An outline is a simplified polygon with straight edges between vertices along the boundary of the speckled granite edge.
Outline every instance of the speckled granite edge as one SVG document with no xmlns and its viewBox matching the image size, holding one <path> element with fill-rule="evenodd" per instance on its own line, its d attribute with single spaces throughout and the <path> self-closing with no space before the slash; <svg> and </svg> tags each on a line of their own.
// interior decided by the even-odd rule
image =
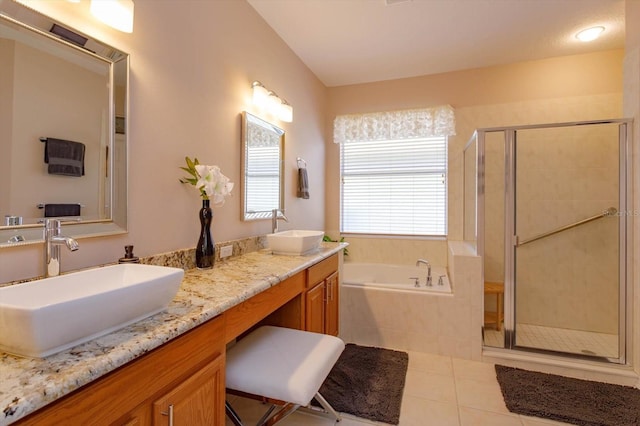
<svg viewBox="0 0 640 426">
<path fill-rule="evenodd" d="M 8 425 L 169 341 L 287 278 L 288 278 L 346 247 L 345 243 L 323 243 L 318 253 L 305 256 L 276 256 L 266 249 L 250 252 L 218 262 L 211 270 L 187 269 L 178 293 L 165 311 L 117 331 L 44 359 L 21 358 L 0 352 L 0 406 L 3 410 L 0 416 L 0 425 Z"/>
</svg>

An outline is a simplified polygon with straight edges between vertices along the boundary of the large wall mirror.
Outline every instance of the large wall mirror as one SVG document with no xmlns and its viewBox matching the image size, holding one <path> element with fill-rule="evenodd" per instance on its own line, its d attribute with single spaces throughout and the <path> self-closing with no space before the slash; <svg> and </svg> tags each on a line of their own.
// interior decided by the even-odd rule
<svg viewBox="0 0 640 426">
<path fill-rule="evenodd" d="M 0 248 L 43 241 L 42 224 L 45 217 L 59 217 L 63 222 L 63 234 L 77 238 L 127 232 L 127 148 L 128 110 L 128 55 L 20 4 L 6 0 L 0 0 L 0 164 Z"/>
<path fill-rule="evenodd" d="M 285 131 L 276 126 L 261 119 L 247 112 L 242 113 L 242 171 L 241 175 L 242 181 L 242 220 L 252 220 L 270 218 L 274 209 L 284 210 L 284 180 L 283 176 L 284 146 Z"/>
</svg>

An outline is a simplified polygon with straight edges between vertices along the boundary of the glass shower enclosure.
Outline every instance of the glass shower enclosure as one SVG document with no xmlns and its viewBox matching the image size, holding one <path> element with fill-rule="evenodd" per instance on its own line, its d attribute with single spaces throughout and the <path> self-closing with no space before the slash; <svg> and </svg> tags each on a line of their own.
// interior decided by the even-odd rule
<svg viewBox="0 0 640 426">
<path fill-rule="evenodd" d="M 633 213 L 627 204 L 630 188 L 630 121 L 623 119 L 477 129 L 464 151 L 464 239 L 475 244 L 483 261 L 484 309 L 485 317 L 483 330 L 484 346 L 568 356 L 625 364 L 627 333 L 630 328 L 627 317 L 628 245 L 631 241 L 627 217 Z"/>
</svg>

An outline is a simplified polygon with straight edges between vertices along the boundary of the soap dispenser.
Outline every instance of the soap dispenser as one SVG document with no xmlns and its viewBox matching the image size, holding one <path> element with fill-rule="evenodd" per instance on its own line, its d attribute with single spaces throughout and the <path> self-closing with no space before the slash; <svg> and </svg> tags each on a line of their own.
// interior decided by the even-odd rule
<svg viewBox="0 0 640 426">
<path fill-rule="evenodd" d="M 124 257 L 120 258 L 117 262 L 121 264 L 124 263 L 140 263 L 140 259 L 133 254 L 133 245 L 128 245 L 126 246 L 125 247 L 125 253 Z"/>
</svg>

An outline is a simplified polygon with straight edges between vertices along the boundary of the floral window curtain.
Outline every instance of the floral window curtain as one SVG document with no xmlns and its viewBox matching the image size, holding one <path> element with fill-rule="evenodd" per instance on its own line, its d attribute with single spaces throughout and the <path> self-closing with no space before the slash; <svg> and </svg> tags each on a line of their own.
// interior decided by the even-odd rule
<svg viewBox="0 0 640 426">
<path fill-rule="evenodd" d="M 339 143 L 353 141 L 366 141 L 389 140 L 408 139 L 455 135 L 455 116 L 453 108 L 448 105 L 430 108 L 361 114 L 343 115 L 337 116 L 334 122 L 334 142 Z"/>
</svg>

